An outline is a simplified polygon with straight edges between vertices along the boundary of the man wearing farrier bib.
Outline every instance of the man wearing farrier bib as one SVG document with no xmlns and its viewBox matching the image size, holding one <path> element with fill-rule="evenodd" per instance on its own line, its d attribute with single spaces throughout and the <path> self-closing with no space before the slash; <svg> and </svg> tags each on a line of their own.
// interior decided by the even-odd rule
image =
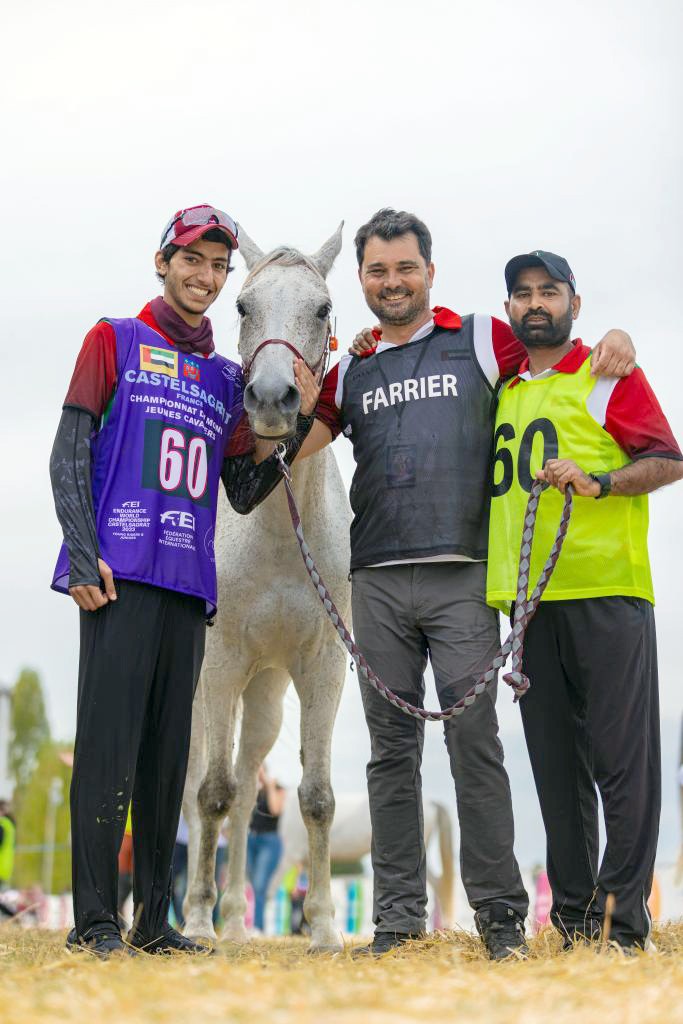
<svg viewBox="0 0 683 1024">
<path fill-rule="evenodd" d="M 640 367 L 624 380 L 590 376 L 590 348 L 570 334 L 582 304 L 567 260 L 553 253 L 540 250 L 513 258 L 505 269 L 510 323 L 528 352 L 516 375 L 502 388 L 497 411 L 487 591 L 489 603 L 507 612 L 515 598 L 519 541 L 529 492 L 535 476 L 553 485 L 541 498 L 532 551 L 530 578 L 534 586 L 553 541 L 568 484 L 574 489 L 573 511 L 561 556 L 524 639 L 523 669 L 532 684 L 519 705 L 547 836 L 547 869 L 553 896 L 551 920 L 561 932 L 567 949 L 601 933 L 608 894 L 614 898 L 610 935 L 624 950 L 647 947 L 651 925 L 647 903 L 653 878 L 661 799 L 661 777 L 657 664 L 652 582 L 647 549 L 648 493 L 683 477 L 683 455 Z M 596 784 L 603 802 L 607 845 L 600 865 Z"/>
<path fill-rule="evenodd" d="M 87 334 L 68 390 L 50 464 L 55 505 L 65 540 L 54 574 L 53 589 L 70 594 L 80 607 L 80 653 L 77 726 L 71 800 L 74 914 L 76 923 L 66 942 L 71 951 L 85 947 L 105 957 L 133 946 L 151 952 L 202 950 L 167 925 L 172 856 L 186 772 L 193 696 L 203 657 L 205 623 L 216 611 L 216 578 L 213 544 L 218 489 L 222 480 L 234 509 L 245 514 L 268 495 L 281 476 L 274 456 L 230 456 L 230 438 L 243 410 L 241 368 L 215 352 L 210 321 L 203 315 L 224 287 L 239 234 L 232 218 L 204 204 L 177 212 L 165 229 L 154 262 L 165 291 L 133 318 L 102 320 Z M 132 796 L 135 926 L 124 945 L 117 922 L 117 857 Z M 318 391 L 298 365 L 303 414 L 312 411 Z M 300 414 L 295 437 L 287 442 L 287 461 L 294 459 L 312 420 Z"/>
<path fill-rule="evenodd" d="M 518 367 L 525 351 L 507 325 L 486 315 L 461 316 L 443 307 L 430 308 L 429 295 L 434 276 L 430 232 L 412 213 L 380 210 L 356 235 L 359 276 L 367 303 L 381 325 L 381 340 L 365 358 L 345 356 L 327 377 L 303 455 L 342 432 L 352 441 L 356 466 L 352 487 L 351 567 L 353 574 L 353 622 L 357 642 L 374 671 L 398 694 L 411 703 L 422 703 L 427 659 L 431 661 L 442 708 L 459 701 L 494 654 L 499 641 L 498 618 L 485 601 L 490 462 L 495 384 Z M 488 954 L 498 960 L 524 948 L 523 924 L 529 904 L 513 851 L 514 833 L 510 790 L 498 734 L 494 685 L 464 714 L 445 723 L 445 740 L 456 790 L 460 828 L 462 879 Z M 356 952 L 376 955 L 424 933 L 426 921 L 426 861 L 422 826 L 421 763 L 424 724 L 401 714 L 366 684 L 361 694 L 372 745 L 367 772 L 373 832 L 374 942 Z M 628 361 L 622 350 L 611 363 L 608 341 L 604 366 L 620 371 Z M 626 338 L 626 356 L 633 352 Z"/>
</svg>

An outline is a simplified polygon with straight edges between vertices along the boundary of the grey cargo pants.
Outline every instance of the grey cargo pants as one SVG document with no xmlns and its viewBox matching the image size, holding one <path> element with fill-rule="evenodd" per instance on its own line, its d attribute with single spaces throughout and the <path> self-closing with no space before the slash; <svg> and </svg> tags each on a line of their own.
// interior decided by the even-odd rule
<svg viewBox="0 0 683 1024">
<path fill-rule="evenodd" d="M 446 708 L 464 695 L 494 655 L 499 641 L 498 616 L 485 602 L 486 563 L 448 562 L 410 564 L 358 569 L 353 572 L 353 618 L 356 641 L 376 674 L 401 697 L 421 707 L 424 695 L 424 672 L 429 658 L 433 668 L 440 705 Z M 378 931 L 423 932 L 426 922 L 426 859 L 423 834 L 421 775 L 424 723 L 408 717 L 380 697 L 367 683 L 361 681 L 361 693 L 371 740 L 371 758 L 366 768 L 372 825 L 372 860 L 374 875 L 373 919 Z M 460 833 L 461 877 L 471 906 L 477 911 L 492 903 L 503 903 L 525 918 L 529 903 L 513 851 L 514 829 L 509 781 L 504 766 L 495 708 L 496 686 L 495 682 L 463 714 L 444 723 L 445 740 L 455 785 Z"/>
</svg>

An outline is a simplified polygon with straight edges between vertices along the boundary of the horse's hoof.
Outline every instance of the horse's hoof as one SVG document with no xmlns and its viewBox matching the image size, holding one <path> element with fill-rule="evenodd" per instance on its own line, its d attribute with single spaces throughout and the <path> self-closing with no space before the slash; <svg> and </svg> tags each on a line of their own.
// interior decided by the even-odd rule
<svg viewBox="0 0 683 1024">
<path fill-rule="evenodd" d="M 217 941 L 216 933 L 212 923 L 208 923 L 195 919 L 189 918 L 183 930 L 184 936 L 193 940 L 208 940 L 213 943 Z"/>
<path fill-rule="evenodd" d="M 233 942 L 241 944 L 246 944 L 249 940 L 249 936 L 243 922 L 227 922 L 222 932 L 221 941 Z"/>
<path fill-rule="evenodd" d="M 215 932 L 209 933 L 208 930 L 184 929 L 182 933 L 184 937 L 201 944 L 211 944 L 212 946 L 218 942 L 218 938 Z"/>
<path fill-rule="evenodd" d="M 341 936 L 334 933 L 319 940 L 312 939 L 307 951 L 309 955 L 326 954 L 334 954 L 344 950 L 344 945 Z"/>
</svg>

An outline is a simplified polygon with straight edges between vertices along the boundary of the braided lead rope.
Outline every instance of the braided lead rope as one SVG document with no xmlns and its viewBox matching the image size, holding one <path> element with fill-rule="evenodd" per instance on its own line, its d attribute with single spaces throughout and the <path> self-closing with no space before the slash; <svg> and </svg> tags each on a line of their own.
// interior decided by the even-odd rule
<svg viewBox="0 0 683 1024">
<path fill-rule="evenodd" d="M 539 481 L 534 482 L 526 510 L 520 560 L 515 618 L 513 629 L 486 671 L 479 677 L 473 687 L 454 705 L 439 711 L 430 711 L 410 704 L 391 691 L 373 671 L 356 645 L 318 572 L 303 533 L 301 521 L 291 485 L 291 472 L 283 457 L 283 446 L 277 446 L 276 452 L 283 475 L 288 505 L 293 526 L 305 566 L 328 616 L 358 669 L 359 674 L 388 702 L 410 717 L 425 721 L 444 721 L 462 714 L 477 698 L 495 678 L 498 671 L 505 663 L 509 654 L 513 652 L 512 671 L 503 678 L 515 691 L 515 701 L 529 688 L 529 682 L 521 670 L 524 633 L 538 605 L 556 564 L 566 535 L 572 504 L 571 489 L 567 488 L 562 516 L 553 546 L 531 597 L 527 601 L 527 589 L 523 579 L 528 580 L 531 547 L 540 495 L 548 485 Z"/>
<path fill-rule="evenodd" d="M 522 672 L 523 647 L 525 632 L 556 565 L 567 531 L 572 509 L 572 488 L 567 486 L 560 523 L 550 552 L 532 595 L 528 599 L 529 575 L 534 532 L 541 493 L 550 485 L 541 481 L 534 481 L 525 513 L 520 551 L 516 599 L 512 630 L 506 642 L 511 641 L 511 671 L 503 676 L 504 682 L 511 686 L 515 693 L 514 702 L 518 701 L 530 687 L 529 678 Z"/>
</svg>

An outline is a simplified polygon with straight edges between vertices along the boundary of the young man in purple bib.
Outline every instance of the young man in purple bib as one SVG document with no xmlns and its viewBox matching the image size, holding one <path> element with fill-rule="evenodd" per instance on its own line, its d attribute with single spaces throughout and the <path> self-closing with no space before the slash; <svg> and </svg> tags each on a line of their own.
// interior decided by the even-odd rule
<svg viewBox="0 0 683 1024">
<path fill-rule="evenodd" d="M 64 538 L 51 587 L 70 594 L 81 610 L 77 726 L 71 798 L 74 928 L 66 939 L 69 950 L 86 948 L 105 957 L 132 947 L 152 952 L 204 950 L 170 927 L 167 920 L 173 851 L 187 766 L 193 697 L 203 658 L 205 625 L 216 611 L 216 579 L 213 542 L 220 479 L 235 510 L 246 514 L 269 494 L 281 477 L 271 446 L 251 455 L 231 455 L 230 439 L 243 411 L 241 368 L 215 351 L 210 320 L 203 315 L 224 288 L 238 237 L 236 222 L 222 212 L 204 204 L 177 212 L 165 228 L 154 264 L 165 291 L 133 318 L 100 320 L 86 336 L 68 390 L 49 466 L 55 503 Z M 125 945 L 119 930 L 117 912 L 117 858 L 132 798 L 135 924 Z M 313 381 L 297 366 L 302 400 L 296 435 L 287 442 L 287 461 L 291 463 L 310 427 L 317 394 Z"/>
</svg>

